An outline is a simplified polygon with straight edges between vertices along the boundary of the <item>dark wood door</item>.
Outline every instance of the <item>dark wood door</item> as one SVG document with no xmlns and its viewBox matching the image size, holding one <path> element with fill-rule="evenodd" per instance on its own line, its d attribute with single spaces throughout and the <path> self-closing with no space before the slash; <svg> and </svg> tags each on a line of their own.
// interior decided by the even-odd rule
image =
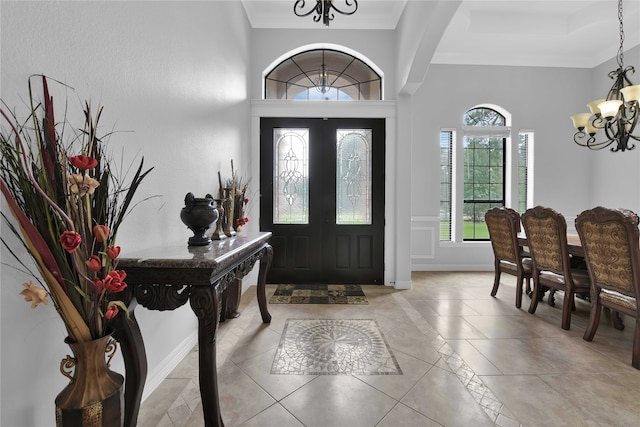
<svg viewBox="0 0 640 427">
<path fill-rule="evenodd" d="M 267 283 L 383 283 L 384 265 L 384 173 L 385 119 L 321 119 L 261 118 L 260 230 L 274 233 L 270 241 L 274 249 L 274 257 Z"/>
</svg>

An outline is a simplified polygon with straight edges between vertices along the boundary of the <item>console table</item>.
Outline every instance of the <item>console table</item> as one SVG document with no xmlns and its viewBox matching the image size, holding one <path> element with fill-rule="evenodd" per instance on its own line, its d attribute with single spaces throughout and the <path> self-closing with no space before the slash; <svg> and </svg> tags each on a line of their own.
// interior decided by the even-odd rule
<svg viewBox="0 0 640 427">
<path fill-rule="evenodd" d="M 134 313 L 137 303 L 150 310 L 173 310 L 189 302 L 198 320 L 199 372 L 200 391 L 203 407 L 205 426 L 223 427 L 219 406 L 216 365 L 216 332 L 221 313 L 222 294 L 230 283 L 237 285 L 239 280 L 251 271 L 256 262 L 260 259 L 257 289 L 257 298 L 263 322 L 270 323 L 271 317 L 268 311 L 265 290 L 265 279 L 274 254 L 268 242 L 271 232 L 263 232 L 253 234 L 239 234 L 223 240 L 214 240 L 210 246 L 188 247 L 186 238 L 178 245 L 157 247 L 137 252 L 128 253 L 118 262 L 118 268 L 127 271 L 126 281 L 128 285 L 124 292 L 124 301 L 129 307 L 129 319 L 122 312 L 114 320 L 114 336 L 120 343 L 126 371 L 125 394 L 125 415 L 124 426 L 131 427 L 136 425 L 144 385 L 147 373 L 147 359 L 141 332 Z"/>
</svg>

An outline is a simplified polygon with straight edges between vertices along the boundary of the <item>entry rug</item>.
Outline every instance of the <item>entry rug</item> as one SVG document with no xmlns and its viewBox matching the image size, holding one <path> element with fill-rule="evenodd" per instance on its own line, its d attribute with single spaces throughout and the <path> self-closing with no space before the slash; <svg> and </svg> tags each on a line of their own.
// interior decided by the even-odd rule
<svg viewBox="0 0 640 427">
<path fill-rule="evenodd" d="M 271 374 L 308 375 L 403 375 L 400 368 L 375 320 L 370 319 L 287 319 L 281 339 L 271 369 Z"/>
<path fill-rule="evenodd" d="M 273 304 L 355 304 L 366 305 L 368 302 L 360 285 L 347 284 L 280 284 L 268 303 Z"/>
</svg>

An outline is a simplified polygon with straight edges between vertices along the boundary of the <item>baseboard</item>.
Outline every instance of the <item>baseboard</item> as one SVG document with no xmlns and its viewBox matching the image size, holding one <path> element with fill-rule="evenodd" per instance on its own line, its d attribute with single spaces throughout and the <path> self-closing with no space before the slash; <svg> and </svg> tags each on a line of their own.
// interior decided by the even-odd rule
<svg viewBox="0 0 640 427">
<path fill-rule="evenodd" d="M 494 266 L 486 264 L 467 265 L 455 264 L 412 264 L 411 271 L 476 271 L 494 271 Z"/>
<path fill-rule="evenodd" d="M 198 333 L 196 329 L 181 343 L 152 371 L 148 373 L 143 392 L 142 399 L 142 403 L 156 389 L 198 343 Z"/>
<path fill-rule="evenodd" d="M 411 279 L 407 281 L 395 281 L 393 285 L 394 288 L 397 289 L 411 289 L 412 285 Z"/>
</svg>

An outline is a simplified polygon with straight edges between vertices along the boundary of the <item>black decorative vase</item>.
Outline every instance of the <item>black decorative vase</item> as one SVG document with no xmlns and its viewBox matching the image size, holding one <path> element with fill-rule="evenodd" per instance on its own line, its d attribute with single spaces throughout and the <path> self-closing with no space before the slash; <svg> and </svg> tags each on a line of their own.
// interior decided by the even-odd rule
<svg viewBox="0 0 640 427">
<path fill-rule="evenodd" d="M 204 233 L 218 220 L 218 211 L 214 205 L 214 200 L 212 196 L 208 194 L 203 198 L 195 198 L 192 193 L 188 193 L 185 197 L 185 207 L 181 209 L 180 217 L 183 222 L 194 234 L 188 241 L 189 246 L 204 246 L 210 244 L 212 240 Z"/>
</svg>

